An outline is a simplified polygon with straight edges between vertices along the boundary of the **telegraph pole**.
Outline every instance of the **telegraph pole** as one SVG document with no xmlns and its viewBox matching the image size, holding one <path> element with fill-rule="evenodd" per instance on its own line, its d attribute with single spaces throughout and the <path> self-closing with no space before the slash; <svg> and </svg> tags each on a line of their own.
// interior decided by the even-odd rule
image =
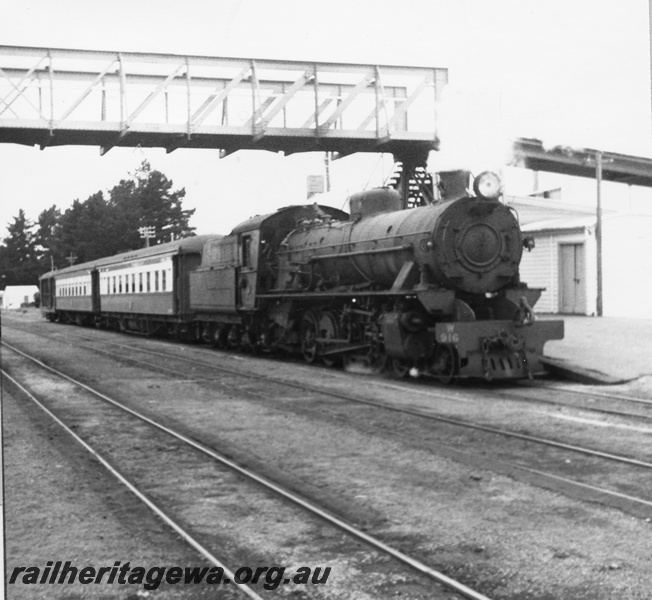
<svg viewBox="0 0 652 600">
<path fill-rule="evenodd" d="M 597 288 L 596 311 L 599 317 L 603 316 L 603 304 L 602 259 L 602 201 L 601 194 L 602 172 L 602 152 L 597 150 L 595 155 L 596 167 L 596 181 L 597 185 L 596 194 L 597 198 L 596 213 L 596 224 L 595 237 L 596 241 L 597 275 Z"/>
</svg>

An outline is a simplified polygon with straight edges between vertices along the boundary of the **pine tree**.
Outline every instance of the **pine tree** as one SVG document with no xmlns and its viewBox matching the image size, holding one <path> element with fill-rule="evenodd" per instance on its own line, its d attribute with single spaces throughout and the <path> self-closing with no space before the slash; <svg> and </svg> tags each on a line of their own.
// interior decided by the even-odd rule
<svg viewBox="0 0 652 600">
<path fill-rule="evenodd" d="M 38 261 L 33 232 L 34 224 L 27 219 L 24 211 L 20 209 L 18 215 L 7 227 L 9 234 L 0 248 L 0 281 L 2 286 L 13 285 L 36 285 L 41 270 Z"/>
<path fill-rule="evenodd" d="M 160 243 L 194 235 L 194 228 L 188 224 L 195 211 L 182 209 L 185 189 L 173 190 L 173 182 L 160 172 L 153 170 L 146 160 L 128 179 L 123 180 L 111 190 L 108 200 L 100 190 L 83 201 L 76 199 L 71 207 L 62 212 L 54 205 L 39 214 L 36 233 L 30 231 L 36 226 L 28 221 L 23 210 L 9 228 L 10 234 L 4 245 L 0 245 L 0 286 L 30 279 L 27 283 L 34 283 L 38 276 L 54 267 L 63 268 L 70 265 L 68 256 L 74 256 L 76 264 L 144 247 L 139 231 L 139 227 L 155 227 L 156 236 L 149 244 Z"/>
<path fill-rule="evenodd" d="M 41 212 L 37 220 L 37 230 L 35 234 L 35 246 L 39 263 L 42 272 L 48 271 L 56 264 L 60 264 L 63 257 L 58 244 L 59 223 L 61 218 L 61 211 L 54 205 L 49 208 Z"/>
<path fill-rule="evenodd" d="M 118 210 L 124 242 L 130 248 L 143 246 L 138 229 L 142 227 L 155 227 L 155 237 L 149 244 L 160 243 L 194 235 L 194 228 L 189 226 L 189 221 L 196 209 L 185 210 L 181 207 L 185 194 L 185 189 L 172 190 L 173 182 L 158 170 L 152 170 L 148 162 L 144 161 L 129 180 L 123 180 L 111 190 L 110 204 Z M 138 240 L 134 246 L 134 240 Z"/>
</svg>

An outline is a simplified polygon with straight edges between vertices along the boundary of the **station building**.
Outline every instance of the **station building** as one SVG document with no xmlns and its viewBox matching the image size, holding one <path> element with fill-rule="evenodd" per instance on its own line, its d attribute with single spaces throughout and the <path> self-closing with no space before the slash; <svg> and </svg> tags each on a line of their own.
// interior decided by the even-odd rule
<svg viewBox="0 0 652 600">
<path fill-rule="evenodd" d="M 546 288 L 536 306 L 537 312 L 555 314 L 597 315 L 597 268 L 596 219 L 595 209 L 579 204 L 563 203 L 540 198 L 507 196 L 504 200 L 518 211 L 523 234 L 532 237 L 536 247 L 530 252 L 524 250 L 520 271 L 521 280 L 533 287 Z M 652 213 L 640 213 L 608 209 L 603 211 L 602 232 L 603 316 L 610 317 L 652 318 L 652 280 L 650 264 L 652 257 Z"/>
</svg>

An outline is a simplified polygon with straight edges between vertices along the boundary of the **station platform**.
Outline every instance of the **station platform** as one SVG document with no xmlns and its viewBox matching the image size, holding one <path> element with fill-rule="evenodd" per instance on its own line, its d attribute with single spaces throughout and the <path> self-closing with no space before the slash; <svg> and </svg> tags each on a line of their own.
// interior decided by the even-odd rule
<svg viewBox="0 0 652 600">
<path fill-rule="evenodd" d="M 540 320 L 561 319 L 565 321 L 565 336 L 563 340 L 549 341 L 544 348 L 544 362 L 552 373 L 583 383 L 602 384 L 614 384 L 623 383 L 643 378 L 652 382 L 652 319 L 646 319 L 557 315 L 536 315 Z"/>
</svg>

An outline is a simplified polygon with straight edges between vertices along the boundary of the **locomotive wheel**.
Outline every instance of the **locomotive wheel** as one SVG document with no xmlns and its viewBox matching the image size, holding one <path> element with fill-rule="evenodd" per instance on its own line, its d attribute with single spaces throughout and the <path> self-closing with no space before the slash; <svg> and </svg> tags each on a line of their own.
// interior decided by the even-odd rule
<svg viewBox="0 0 652 600">
<path fill-rule="evenodd" d="M 381 373 L 387 369 L 388 363 L 388 356 L 382 352 L 373 352 L 368 355 L 369 365 L 371 369 L 375 373 Z"/>
<path fill-rule="evenodd" d="M 439 344 L 436 348 L 432 364 L 431 371 L 434 375 L 441 383 L 448 384 L 452 382 L 458 370 L 457 352 L 453 346 L 448 344 Z"/>
<path fill-rule="evenodd" d="M 318 357 L 318 345 L 316 340 L 318 328 L 318 319 L 316 314 L 312 311 L 307 311 L 302 318 L 300 329 L 301 351 L 306 362 L 312 364 Z"/>
<path fill-rule="evenodd" d="M 228 348 L 228 332 L 226 327 L 220 326 L 214 333 L 213 339 L 213 343 L 216 348 L 220 349 L 224 349 Z"/>
<path fill-rule="evenodd" d="M 403 378 L 406 377 L 410 370 L 410 362 L 406 360 L 399 358 L 393 357 L 391 361 L 392 370 L 395 376 L 399 378 Z"/>
<path fill-rule="evenodd" d="M 326 338 L 335 339 L 340 337 L 340 329 L 336 311 L 324 311 L 319 314 L 318 333 L 320 338 Z M 331 367 L 341 363 L 341 357 L 322 357 L 322 361 L 326 366 Z"/>
<path fill-rule="evenodd" d="M 227 348 L 235 350 L 239 350 L 242 336 L 239 326 L 233 325 L 228 329 L 227 340 Z"/>
</svg>

